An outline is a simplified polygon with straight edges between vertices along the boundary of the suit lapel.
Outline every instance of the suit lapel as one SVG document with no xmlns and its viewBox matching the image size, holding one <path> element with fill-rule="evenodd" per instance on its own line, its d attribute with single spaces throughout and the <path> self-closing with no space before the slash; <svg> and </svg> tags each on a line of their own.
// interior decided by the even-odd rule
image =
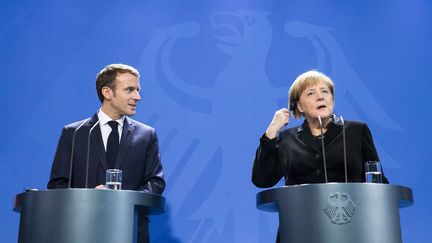
<svg viewBox="0 0 432 243">
<path fill-rule="evenodd" d="M 306 121 L 305 119 L 302 125 L 298 127 L 297 132 L 297 137 L 306 147 L 307 148 L 319 153 L 320 154 L 323 152 L 317 148 L 316 142 L 311 133 Z"/>
<path fill-rule="evenodd" d="M 93 130 L 91 136 L 91 142 L 90 153 L 95 153 L 98 159 L 98 160 L 102 165 L 105 171 L 108 167 L 106 159 L 105 149 L 103 144 L 100 126 L 100 124 L 98 124 Z M 90 129 L 98 120 L 98 117 L 96 113 L 91 119 L 89 122 Z"/>
<path fill-rule="evenodd" d="M 300 126 L 297 132 L 298 132 L 298 138 L 308 147 L 312 149 L 320 154 L 322 154 L 321 146 L 320 144 L 321 142 L 315 138 L 313 136 L 311 133 L 306 121 L 305 121 L 301 127 Z M 338 137 L 341 135 L 342 128 L 338 125 L 337 125 L 332 122 L 330 122 L 327 128 L 329 128 L 328 129 L 324 136 L 325 147 L 326 151 L 329 149 L 336 139 Z"/>
<path fill-rule="evenodd" d="M 320 154 L 322 154 L 322 150 L 317 148 L 319 148 L 317 145 L 317 144 L 320 140 L 314 138 L 310 131 L 310 130 L 308 127 L 304 129 L 303 128 L 302 137 L 301 139 L 306 146 L 312 149 Z"/>
<path fill-rule="evenodd" d="M 328 126 L 328 130 L 326 133 L 325 142 L 326 148 L 331 146 L 337 139 L 342 133 L 342 129 L 341 125 L 338 125 L 333 122 L 331 122 Z"/>
<path fill-rule="evenodd" d="M 132 134 L 134 130 L 133 122 L 127 117 L 125 117 L 124 126 L 123 124 L 122 134 L 120 142 L 120 145 L 115 164 L 115 168 L 121 168 L 125 155 L 130 144 L 132 138 Z"/>
</svg>

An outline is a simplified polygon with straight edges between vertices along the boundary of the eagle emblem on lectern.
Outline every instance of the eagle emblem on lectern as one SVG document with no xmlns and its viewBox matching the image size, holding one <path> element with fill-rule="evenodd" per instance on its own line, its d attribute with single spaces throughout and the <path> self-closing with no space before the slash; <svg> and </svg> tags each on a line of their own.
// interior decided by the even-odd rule
<svg viewBox="0 0 432 243">
<path fill-rule="evenodd" d="M 331 194 L 328 198 L 327 202 L 323 210 L 333 224 L 337 224 L 340 225 L 350 223 L 355 213 L 357 207 L 351 199 L 350 195 L 347 193 L 336 192 Z"/>
</svg>

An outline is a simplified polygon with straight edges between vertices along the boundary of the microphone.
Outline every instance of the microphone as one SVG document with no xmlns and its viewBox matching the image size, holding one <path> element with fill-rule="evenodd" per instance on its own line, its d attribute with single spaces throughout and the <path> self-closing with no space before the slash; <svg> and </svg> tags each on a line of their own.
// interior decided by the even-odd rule
<svg viewBox="0 0 432 243">
<path fill-rule="evenodd" d="M 335 124 L 343 126 L 342 127 L 343 145 L 344 163 L 344 164 L 345 182 L 347 183 L 348 182 L 347 175 L 347 164 L 346 147 L 346 138 L 345 131 L 344 120 L 342 116 L 337 117 L 334 113 L 333 117 L 333 120 Z"/>
<path fill-rule="evenodd" d="M 348 182 L 347 175 L 347 164 L 346 147 L 346 141 L 345 130 L 344 121 L 342 116 L 340 116 L 341 121 L 342 125 L 343 142 L 344 161 L 345 182 L 347 183 Z"/>
<path fill-rule="evenodd" d="M 70 160 L 69 180 L 68 184 L 68 188 L 71 188 L 72 177 L 73 165 L 75 143 L 75 139 L 77 131 L 89 120 L 87 119 L 85 119 L 75 130 L 72 137 L 71 151 Z"/>
<path fill-rule="evenodd" d="M 320 127 L 320 131 L 321 135 L 320 136 L 322 148 L 323 161 L 324 169 L 325 179 L 325 183 L 328 183 L 327 171 L 326 162 L 325 148 L 324 141 L 323 125 L 322 120 L 320 116 L 318 116 L 318 119 Z"/>
<path fill-rule="evenodd" d="M 90 129 L 88 135 L 87 153 L 86 164 L 86 173 L 85 188 L 88 188 L 88 178 L 89 164 L 90 148 L 91 135 L 94 128 L 98 125 L 100 121 L 98 120 Z"/>
</svg>

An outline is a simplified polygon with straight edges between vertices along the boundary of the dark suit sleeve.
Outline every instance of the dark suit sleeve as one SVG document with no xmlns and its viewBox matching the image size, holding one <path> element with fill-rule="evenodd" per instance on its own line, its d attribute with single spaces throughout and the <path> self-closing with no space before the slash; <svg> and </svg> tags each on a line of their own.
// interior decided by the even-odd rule
<svg viewBox="0 0 432 243">
<path fill-rule="evenodd" d="M 370 130 L 366 124 L 365 123 L 362 127 L 362 147 L 363 163 L 362 168 L 363 168 L 362 173 L 364 176 L 365 165 L 363 164 L 367 161 L 380 161 L 378 154 L 376 150 Z M 387 184 L 389 183 L 388 179 L 385 176 L 383 171 L 383 182 Z"/>
<path fill-rule="evenodd" d="M 71 131 L 74 129 L 68 129 L 67 127 L 63 127 L 61 135 L 58 144 L 53 163 L 52 165 L 50 179 L 47 186 L 48 189 L 67 188 L 69 181 L 69 163 L 71 143 Z"/>
<path fill-rule="evenodd" d="M 282 175 L 278 159 L 277 148 L 276 146 L 277 142 L 276 138 L 272 139 L 268 139 L 264 134 L 260 140 L 260 144 L 256 152 L 255 161 L 254 159 L 252 174 L 252 181 L 255 186 L 263 188 L 268 187 L 272 187 L 281 179 Z"/>
<path fill-rule="evenodd" d="M 149 146 L 147 150 L 145 162 L 146 162 L 145 175 L 145 180 L 143 185 L 137 190 L 140 190 L 158 194 L 162 194 L 165 188 L 165 183 L 161 161 L 160 157 L 159 146 L 157 135 L 154 129 L 152 129 L 151 136 L 149 143 Z"/>
</svg>

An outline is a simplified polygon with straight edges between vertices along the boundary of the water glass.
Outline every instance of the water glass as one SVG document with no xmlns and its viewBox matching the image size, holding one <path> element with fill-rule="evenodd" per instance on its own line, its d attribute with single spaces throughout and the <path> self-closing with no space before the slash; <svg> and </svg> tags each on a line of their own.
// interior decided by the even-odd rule
<svg viewBox="0 0 432 243">
<path fill-rule="evenodd" d="M 122 178 L 122 170 L 116 169 L 110 169 L 106 170 L 106 183 L 105 185 L 107 189 L 117 190 L 121 190 Z"/>
<path fill-rule="evenodd" d="M 381 163 L 378 161 L 367 161 L 365 164 L 365 170 L 366 182 L 369 183 L 382 183 L 382 170 Z"/>
</svg>

